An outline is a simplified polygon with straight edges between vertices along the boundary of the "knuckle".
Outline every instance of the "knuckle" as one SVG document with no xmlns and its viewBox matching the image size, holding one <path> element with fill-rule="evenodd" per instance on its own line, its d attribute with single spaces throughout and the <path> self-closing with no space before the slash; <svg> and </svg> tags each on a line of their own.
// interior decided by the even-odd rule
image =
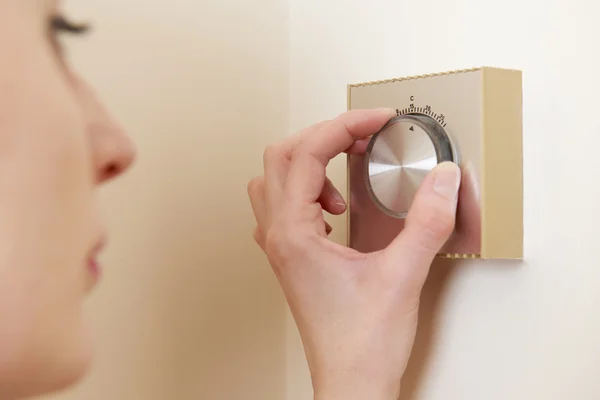
<svg viewBox="0 0 600 400">
<path fill-rule="evenodd" d="M 348 131 L 349 118 L 347 113 L 343 113 L 338 116 L 332 120 L 331 121 L 329 125 L 329 128 L 336 131 Z"/>
<path fill-rule="evenodd" d="M 262 188 L 263 182 L 264 182 L 264 178 L 262 176 L 258 176 L 250 180 L 247 186 L 247 191 L 250 198 L 254 197 L 255 193 Z"/>
<path fill-rule="evenodd" d="M 309 145 L 310 144 L 305 141 L 301 141 L 291 150 L 290 155 L 290 159 L 293 160 L 297 160 L 311 154 Z"/>
<path fill-rule="evenodd" d="M 292 237 L 292 230 L 281 226 L 273 226 L 267 233 L 265 236 L 264 241 L 265 252 L 271 256 L 279 260 L 283 260 L 288 259 L 293 256 L 295 249 L 294 241 Z"/>
<path fill-rule="evenodd" d="M 282 249 L 285 249 L 285 242 L 282 237 L 279 230 L 275 228 L 271 228 L 265 236 L 265 248 L 267 253 L 271 255 L 279 255 L 283 252 Z"/>
<path fill-rule="evenodd" d="M 261 229 L 258 226 L 254 229 L 253 234 L 253 238 L 258 245 L 262 248 L 263 248 L 264 242 L 263 234 Z"/>
<path fill-rule="evenodd" d="M 266 146 L 263 155 L 263 161 L 265 164 L 269 162 L 271 160 L 281 157 L 282 153 L 282 149 L 280 145 L 272 143 Z"/>
<path fill-rule="evenodd" d="M 360 110 L 349 110 L 339 115 L 335 120 L 337 124 L 335 128 L 342 129 L 348 132 L 353 132 L 365 119 Z"/>
</svg>

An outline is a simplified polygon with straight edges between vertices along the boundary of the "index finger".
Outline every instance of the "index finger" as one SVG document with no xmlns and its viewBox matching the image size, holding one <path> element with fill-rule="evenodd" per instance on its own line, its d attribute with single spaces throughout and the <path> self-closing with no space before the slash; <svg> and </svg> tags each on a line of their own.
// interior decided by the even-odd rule
<svg viewBox="0 0 600 400">
<path fill-rule="evenodd" d="M 351 110 L 339 115 L 328 123 L 320 126 L 313 131 L 307 133 L 306 136 L 299 145 L 303 146 L 302 150 L 310 153 L 325 165 L 336 156 L 352 147 L 358 141 L 363 140 L 374 134 L 381 129 L 389 120 L 397 115 L 397 110 L 390 108 L 382 108 L 378 109 L 361 109 Z"/>
<path fill-rule="evenodd" d="M 357 141 L 372 135 L 381 129 L 392 117 L 396 116 L 396 111 L 392 109 L 373 109 L 369 110 L 353 110 L 342 114 L 330 122 L 313 131 L 307 132 L 305 137 L 293 150 L 289 174 L 285 185 L 286 199 L 294 207 L 314 203 L 318 198 L 325 182 L 326 174 L 326 167 L 331 159 L 348 149 Z"/>
</svg>

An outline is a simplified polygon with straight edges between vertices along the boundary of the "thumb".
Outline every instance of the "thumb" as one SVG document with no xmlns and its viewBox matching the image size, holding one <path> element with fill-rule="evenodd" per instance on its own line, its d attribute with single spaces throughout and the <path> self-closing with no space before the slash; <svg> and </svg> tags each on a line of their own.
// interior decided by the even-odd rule
<svg viewBox="0 0 600 400">
<path fill-rule="evenodd" d="M 404 229 L 385 250 L 385 256 L 389 261 L 387 265 L 394 270 L 401 267 L 402 271 L 398 271 L 406 278 L 410 280 L 417 280 L 423 285 L 427 276 L 430 265 L 438 252 L 450 236 L 454 228 L 459 189 L 461 180 L 460 168 L 453 162 L 444 162 L 437 165 L 426 177 L 416 193 L 412 204 L 407 216 Z"/>
</svg>

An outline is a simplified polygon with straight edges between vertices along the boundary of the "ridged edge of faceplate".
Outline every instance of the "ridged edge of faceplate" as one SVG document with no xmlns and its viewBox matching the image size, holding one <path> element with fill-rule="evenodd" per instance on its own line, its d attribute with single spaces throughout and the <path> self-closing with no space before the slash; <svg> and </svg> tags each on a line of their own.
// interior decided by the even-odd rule
<svg viewBox="0 0 600 400">
<path fill-rule="evenodd" d="M 449 259 L 480 259 L 482 258 L 480 254 L 438 254 L 437 253 L 436 258 Z"/>
</svg>

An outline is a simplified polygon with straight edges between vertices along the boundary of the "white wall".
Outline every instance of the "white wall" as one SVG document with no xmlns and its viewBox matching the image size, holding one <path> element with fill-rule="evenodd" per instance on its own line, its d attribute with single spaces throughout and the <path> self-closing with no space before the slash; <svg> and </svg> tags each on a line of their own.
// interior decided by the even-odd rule
<svg viewBox="0 0 600 400">
<path fill-rule="evenodd" d="M 102 191 L 112 237 L 104 261 L 107 266 L 103 280 L 89 302 L 88 313 L 96 335 L 96 363 L 90 376 L 75 390 L 52 398 L 64 400 L 280 400 L 284 397 L 285 369 L 285 303 L 266 260 L 252 240 L 254 222 L 246 191 L 247 182 L 262 171 L 262 149 L 268 143 L 283 137 L 287 129 L 288 71 L 287 4 L 281 0 L 235 1 L 72 0 L 66 3 L 70 15 L 93 22 L 94 30 L 88 40 L 72 39 L 68 47 L 72 62 L 91 82 L 132 135 L 140 153 L 132 172 Z"/>
<path fill-rule="evenodd" d="M 600 395 L 600 267 L 597 248 L 600 237 L 600 188 L 598 148 L 600 144 L 597 95 L 600 83 L 600 58 L 598 54 L 600 31 L 592 0 L 558 1 L 517 1 L 437 0 L 425 1 L 291 0 L 291 125 L 292 131 L 346 110 L 346 84 L 350 83 L 486 65 L 522 69 L 524 74 L 525 263 L 466 261 L 435 265 L 425 292 L 422 320 L 415 353 L 406 377 L 403 400 L 533 400 L 598 399 Z M 293 323 L 288 315 L 288 400 L 310 399 L 310 384 L 300 342 Z M 345 158 L 338 158 L 329 169 L 334 182 L 345 189 Z M 343 216 L 330 219 L 340 241 L 344 238 Z"/>
</svg>

